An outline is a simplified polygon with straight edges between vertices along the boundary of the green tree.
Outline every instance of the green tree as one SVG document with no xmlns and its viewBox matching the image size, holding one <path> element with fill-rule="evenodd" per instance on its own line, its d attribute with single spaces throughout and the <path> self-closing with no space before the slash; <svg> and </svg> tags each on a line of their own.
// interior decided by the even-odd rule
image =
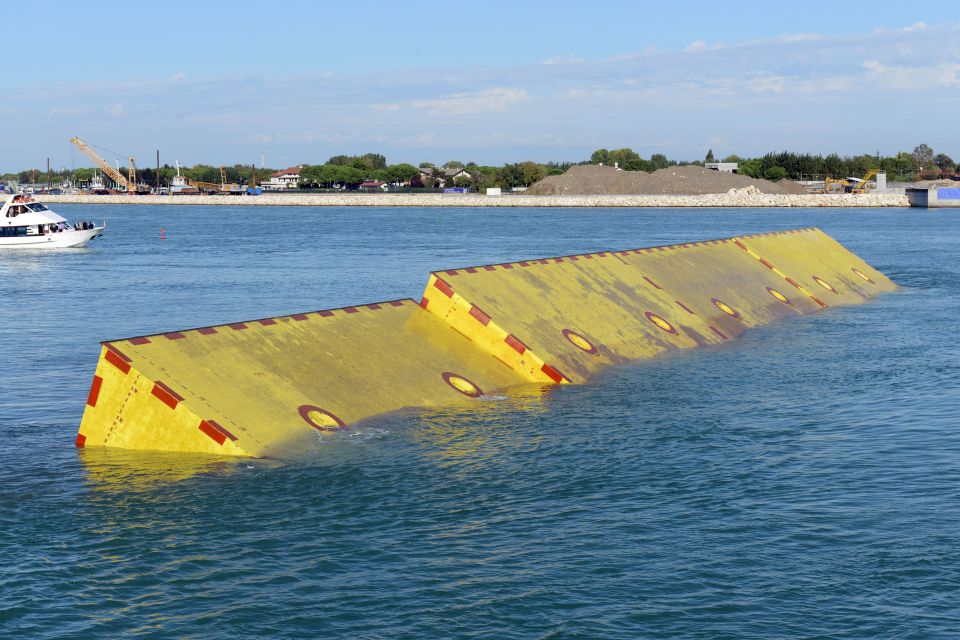
<svg viewBox="0 0 960 640">
<path fill-rule="evenodd" d="M 420 173 L 418 168 L 406 163 L 401 163 L 387 167 L 386 172 L 389 181 L 398 185 L 411 180 Z"/>
<path fill-rule="evenodd" d="M 651 155 L 650 164 L 654 170 L 665 168 L 672 165 L 671 163 L 664 154 L 658 154 L 660 153 Z"/>
<path fill-rule="evenodd" d="M 784 179 L 787 175 L 787 170 L 783 167 L 777 166 L 772 167 L 768 168 L 764 171 L 764 177 L 768 180 L 772 181 L 776 181 Z"/>
<path fill-rule="evenodd" d="M 534 162 L 529 161 L 521 163 L 521 173 L 523 186 L 529 186 L 541 180 L 546 177 L 546 172 L 543 166 Z"/>
<path fill-rule="evenodd" d="M 939 153 L 934 158 L 934 163 L 941 172 L 948 173 L 953 173 L 956 164 L 951 157 L 944 153 Z"/>
<path fill-rule="evenodd" d="M 709 149 L 705 158 L 704 162 L 715 162 L 714 156 L 713 152 L 711 147 L 711 149 Z"/>
<path fill-rule="evenodd" d="M 611 164 L 610 157 L 610 151 L 604 148 L 602 148 L 595 151 L 591 154 L 590 163 L 593 164 L 602 164 L 606 165 Z"/>
<path fill-rule="evenodd" d="M 913 156 L 920 171 L 923 171 L 930 168 L 933 163 L 934 153 L 932 148 L 925 144 L 922 143 L 913 149 Z"/>
</svg>

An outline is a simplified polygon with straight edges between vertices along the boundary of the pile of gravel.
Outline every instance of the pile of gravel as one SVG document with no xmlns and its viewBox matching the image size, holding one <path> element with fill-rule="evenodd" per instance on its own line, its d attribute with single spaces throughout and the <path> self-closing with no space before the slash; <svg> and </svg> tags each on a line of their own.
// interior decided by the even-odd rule
<svg viewBox="0 0 960 640">
<path fill-rule="evenodd" d="M 752 186 L 763 194 L 802 194 L 807 193 L 802 186 L 792 181 L 782 180 L 776 183 L 741 175 L 711 170 L 696 166 L 684 166 L 670 167 L 650 173 L 638 171 L 622 171 L 615 168 L 595 165 L 572 166 L 564 175 L 548 177 L 530 187 L 525 193 L 533 195 L 699 195 L 726 193 L 732 189 L 741 190 Z"/>
</svg>

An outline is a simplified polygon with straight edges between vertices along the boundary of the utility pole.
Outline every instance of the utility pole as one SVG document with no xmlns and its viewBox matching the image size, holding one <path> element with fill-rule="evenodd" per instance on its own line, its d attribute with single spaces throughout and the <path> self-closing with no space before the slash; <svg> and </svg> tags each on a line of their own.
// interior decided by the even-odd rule
<svg viewBox="0 0 960 640">
<path fill-rule="evenodd" d="M 50 190 L 51 174 L 50 158 L 48 156 L 47 161 L 47 179 L 45 192 L 49 193 Z"/>
<path fill-rule="evenodd" d="M 160 187 L 160 168 L 159 150 L 156 151 L 156 166 L 155 183 L 156 193 L 160 194 L 159 193 Z"/>
</svg>

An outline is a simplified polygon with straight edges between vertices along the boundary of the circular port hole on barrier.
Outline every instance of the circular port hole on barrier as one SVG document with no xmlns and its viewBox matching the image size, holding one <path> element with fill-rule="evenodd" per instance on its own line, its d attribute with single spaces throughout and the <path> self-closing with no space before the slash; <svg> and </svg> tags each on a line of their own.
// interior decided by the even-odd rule
<svg viewBox="0 0 960 640">
<path fill-rule="evenodd" d="M 852 268 L 851 271 L 860 278 L 869 283 L 875 284 L 874 280 L 860 270 L 856 268 Z"/>
<path fill-rule="evenodd" d="M 474 383 L 465 377 L 449 372 L 444 372 L 441 374 L 444 381 L 453 389 L 459 393 L 468 397 L 477 398 L 483 395 L 482 390 Z"/>
<path fill-rule="evenodd" d="M 834 293 L 838 293 L 836 289 L 829 283 L 824 280 L 818 276 L 814 275 L 813 278 L 814 281 L 823 288 L 830 291 Z"/>
<path fill-rule="evenodd" d="M 649 321 L 662 330 L 675 335 L 678 335 L 678 331 L 673 327 L 673 325 L 663 318 L 649 311 L 645 312 L 645 316 Z"/>
<path fill-rule="evenodd" d="M 346 423 L 333 413 L 317 406 L 305 404 L 300 406 L 298 411 L 303 420 L 312 427 L 322 432 L 333 432 L 346 428 Z"/>
<path fill-rule="evenodd" d="M 598 354 L 598 349 L 592 342 L 582 335 L 569 329 L 565 328 L 562 333 L 567 340 L 576 347 L 581 350 L 594 355 Z"/>
<path fill-rule="evenodd" d="M 782 293 L 775 289 L 771 287 L 767 287 L 768 293 L 776 299 L 781 302 L 788 305 L 793 305 L 790 299 Z"/>
<path fill-rule="evenodd" d="M 716 298 L 712 298 L 711 301 L 718 309 L 727 315 L 738 319 L 741 317 L 738 311 L 737 311 L 722 301 Z"/>
</svg>

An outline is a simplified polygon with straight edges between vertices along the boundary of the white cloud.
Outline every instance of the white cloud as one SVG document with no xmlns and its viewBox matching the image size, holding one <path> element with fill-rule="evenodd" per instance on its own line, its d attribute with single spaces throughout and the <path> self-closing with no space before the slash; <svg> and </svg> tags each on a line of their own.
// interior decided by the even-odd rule
<svg viewBox="0 0 960 640">
<path fill-rule="evenodd" d="M 697 40 L 687 45 L 684 49 L 685 52 L 699 52 L 707 50 L 708 46 L 706 42 L 702 40 Z"/>
<path fill-rule="evenodd" d="M 502 87 L 497 87 L 475 92 L 461 92 L 430 99 L 417 99 L 408 101 L 404 103 L 390 103 L 371 105 L 377 111 L 398 111 L 405 108 L 416 110 L 422 110 L 432 115 L 455 116 L 489 112 L 505 112 L 512 106 L 527 101 L 529 97 L 527 91 L 523 89 Z"/>
<path fill-rule="evenodd" d="M 106 106 L 106 110 L 110 115 L 118 117 L 124 116 L 128 113 L 122 101 Z"/>
</svg>

